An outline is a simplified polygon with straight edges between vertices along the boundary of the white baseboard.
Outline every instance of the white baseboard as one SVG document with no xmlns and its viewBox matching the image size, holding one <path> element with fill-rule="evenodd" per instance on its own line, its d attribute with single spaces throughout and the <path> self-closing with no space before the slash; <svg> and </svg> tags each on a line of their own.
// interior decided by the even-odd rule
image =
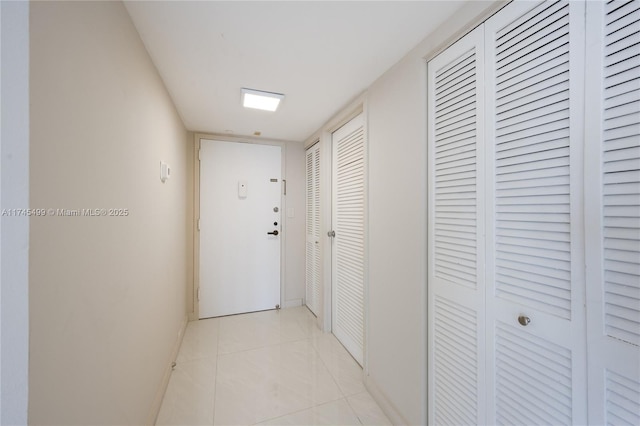
<svg viewBox="0 0 640 426">
<path fill-rule="evenodd" d="M 389 419 L 393 425 L 410 425 L 406 418 L 402 415 L 395 405 L 388 399 L 384 393 L 370 376 L 365 376 L 365 387 L 373 398 L 378 404 L 384 413 Z"/>
<path fill-rule="evenodd" d="M 155 425 L 156 420 L 160 410 L 164 395 L 168 386 L 172 371 L 172 363 L 176 361 L 188 321 L 188 315 L 185 315 L 182 322 L 178 335 L 173 347 L 169 363 L 164 372 L 162 380 L 154 398 L 146 423 L 148 425 Z"/>
</svg>

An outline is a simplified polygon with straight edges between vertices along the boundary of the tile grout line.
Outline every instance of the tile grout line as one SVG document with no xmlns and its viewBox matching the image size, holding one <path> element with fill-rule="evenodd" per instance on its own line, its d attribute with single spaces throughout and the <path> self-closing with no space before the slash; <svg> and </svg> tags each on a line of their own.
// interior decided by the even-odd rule
<svg viewBox="0 0 640 426">
<path fill-rule="evenodd" d="M 260 421 L 261 422 L 254 423 L 254 425 L 282 418 L 293 415 L 342 400 L 346 402 L 352 412 L 361 424 L 363 423 L 348 402 L 347 397 L 342 389 L 319 351 L 313 343 L 314 336 L 308 334 L 306 337 L 286 342 L 280 342 L 271 346 L 281 346 L 285 343 L 294 343 L 303 341 L 307 341 L 328 373 L 336 387 L 340 391 L 341 397 L 318 404 L 313 404 L 312 406 L 278 416 Z M 304 333 L 304 329 L 300 323 L 300 319 L 296 319 L 295 323 Z M 278 325 L 282 325 L 280 321 Z"/>
<path fill-rule="evenodd" d="M 318 349 L 312 344 L 314 348 L 318 353 L 319 357 L 324 364 L 327 369 L 327 370 L 336 384 L 338 388 L 344 396 L 346 398 L 361 392 L 351 393 L 353 394 L 347 394 L 347 393 L 340 384 L 337 378 L 334 377 L 334 374 L 329 366 Z M 328 333 L 326 334 L 333 336 L 335 339 L 335 335 L 333 335 L 333 333 Z M 363 383 L 364 385 L 364 380 Z"/>
<path fill-rule="evenodd" d="M 218 356 L 224 356 L 243 353 L 246 352 L 272 347 L 286 343 L 293 343 L 309 339 L 307 338 L 299 338 L 301 339 L 292 340 L 288 341 L 269 344 L 252 348 L 250 348 L 229 352 L 218 354 Z"/>
<path fill-rule="evenodd" d="M 312 347 L 317 354 L 320 360 L 329 374 L 334 383 L 338 389 L 346 400 L 347 396 L 344 391 L 340 385 L 338 381 L 329 367 L 327 363 L 322 356 L 322 355 L 318 349 L 313 343 L 314 342 L 310 342 Z"/>
<path fill-rule="evenodd" d="M 218 356 L 223 356 L 251 351 L 279 345 L 286 343 L 293 343 L 313 338 L 309 336 L 303 336 L 305 337 L 297 338 L 292 340 L 280 341 L 278 343 L 268 344 L 252 348 L 248 348 L 235 351 L 218 354 Z M 304 334 L 304 329 L 300 325 L 298 320 L 296 320 L 296 324 Z M 281 321 L 278 321 L 278 326 L 281 326 Z"/>
<path fill-rule="evenodd" d="M 348 398 L 349 397 L 345 397 L 346 402 L 353 413 L 356 417 L 362 426 L 364 423 L 360 416 L 353 407 Z M 356 393 L 355 395 L 357 395 Z"/>
<path fill-rule="evenodd" d="M 307 317 L 301 318 L 297 315 L 290 318 L 283 319 L 279 316 L 273 325 L 278 329 L 279 342 L 233 352 L 223 353 L 220 352 L 221 335 L 225 327 L 225 322 L 221 319 L 217 323 L 216 347 L 215 356 L 216 363 L 215 368 L 213 389 L 214 393 L 212 404 L 213 418 L 213 424 L 215 425 L 216 412 L 217 406 L 216 402 L 218 394 L 217 383 L 217 377 L 219 373 L 220 358 L 229 355 L 236 355 L 249 352 L 278 347 L 282 350 L 282 347 L 287 344 L 294 344 L 300 342 L 305 342 L 311 346 L 313 353 L 319 359 L 320 363 L 329 374 L 331 381 L 337 389 L 339 393 L 339 397 L 320 403 L 314 403 L 308 407 L 288 413 L 284 413 L 278 416 L 262 420 L 256 424 L 270 421 L 292 415 L 319 407 L 342 400 L 346 402 L 351 414 L 357 418 L 359 424 L 363 424 L 362 420 L 356 412 L 348 399 L 352 395 L 347 393 L 341 386 L 335 374 L 330 368 L 328 362 L 323 355 L 315 343 L 318 339 L 322 339 L 327 333 L 321 333 L 319 336 L 314 330 L 310 330 L 306 323 Z M 282 328 L 289 325 L 295 326 L 296 330 L 302 333 L 301 337 L 290 340 L 282 341 Z M 328 354 L 330 360 L 332 357 Z"/>
<path fill-rule="evenodd" d="M 215 420 L 216 402 L 215 404 L 217 393 L 217 381 L 219 358 L 219 352 L 220 330 L 222 321 L 220 320 L 218 323 L 216 333 L 216 340 L 215 371 L 213 379 L 214 381 L 213 385 L 214 393 L 213 391 L 212 412 L 212 419 L 211 426 L 215 425 Z"/>
<path fill-rule="evenodd" d="M 337 399 L 324 402 L 320 404 L 317 404 L 307 408 L 305 408 L 285 414 L 271 418 L 252 424 L 254 425 L 258 425 L 262 423 L 268 422 L 286 417 L 304 412 L 310 410 L 314 408 L 320 407 L 337 402 L 343 400 L 348 404 L 347 398 L 343 396 L 343 397 Z M 362 425 L 362 422 L 349 404 L 349 407 L 353 412 L 356 417 Z"/>
</svg>

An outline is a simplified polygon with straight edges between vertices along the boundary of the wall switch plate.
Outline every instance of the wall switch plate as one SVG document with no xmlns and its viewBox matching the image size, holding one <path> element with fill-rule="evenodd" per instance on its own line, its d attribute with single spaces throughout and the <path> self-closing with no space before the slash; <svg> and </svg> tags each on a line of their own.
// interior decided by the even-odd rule
<svg viewBox="0 0 640 426">
<path fill-rule="evenodd" d="M 163 183 L 167 180 L 169 179 L 171 171 L 170 168 L 167 163 L 161 161 L 160 164 L 160 178 Z"/>
</svg>

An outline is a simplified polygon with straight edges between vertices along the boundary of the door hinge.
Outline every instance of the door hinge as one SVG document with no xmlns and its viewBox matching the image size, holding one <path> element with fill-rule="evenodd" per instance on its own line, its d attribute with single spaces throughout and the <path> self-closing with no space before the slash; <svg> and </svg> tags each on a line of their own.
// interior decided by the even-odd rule
<svg viewBox="0 0 640 426">
<path fill-rule="evenodd" d="M 281 180 L 283 181 L 284 189 L 284 196 L 288 195 L 287 194 L 287 186 L 286 181 L 285 179 Z"/>
<path fill-rule="evenodd" d="M 201 161 L 201 148 L 198 148 L 198 161 Z"/>
<path fill-rule="evenodd" d="M 197 222 L 197 230 L 200 231 L 200 219 L 198 219 Z"/>
<path fill-rule="evenodd" d="M 200 301 L 200 289 L 198 286 L 196 297 L 197 297 L 197 301 Z"/>
</svg>

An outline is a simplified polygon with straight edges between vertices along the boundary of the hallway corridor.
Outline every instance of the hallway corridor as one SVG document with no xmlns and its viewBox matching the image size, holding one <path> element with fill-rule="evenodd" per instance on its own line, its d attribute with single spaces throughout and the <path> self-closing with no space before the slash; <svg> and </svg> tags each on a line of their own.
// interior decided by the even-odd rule
<svg viewBox="0 0 640 426">
<path fill-rule="evenodd" d="M 300 307 L 202 320 L 188 324 L 174 370 L 157 419 L 156 425 L 242 425 L 259 424 L 282 425 L 388 425 L 389 421 L 366 390 L 362 381 L 362 370 L 331 333 L 322 333 L 315 324 L 315 319 L 306 307 Z"/>
</svg>

